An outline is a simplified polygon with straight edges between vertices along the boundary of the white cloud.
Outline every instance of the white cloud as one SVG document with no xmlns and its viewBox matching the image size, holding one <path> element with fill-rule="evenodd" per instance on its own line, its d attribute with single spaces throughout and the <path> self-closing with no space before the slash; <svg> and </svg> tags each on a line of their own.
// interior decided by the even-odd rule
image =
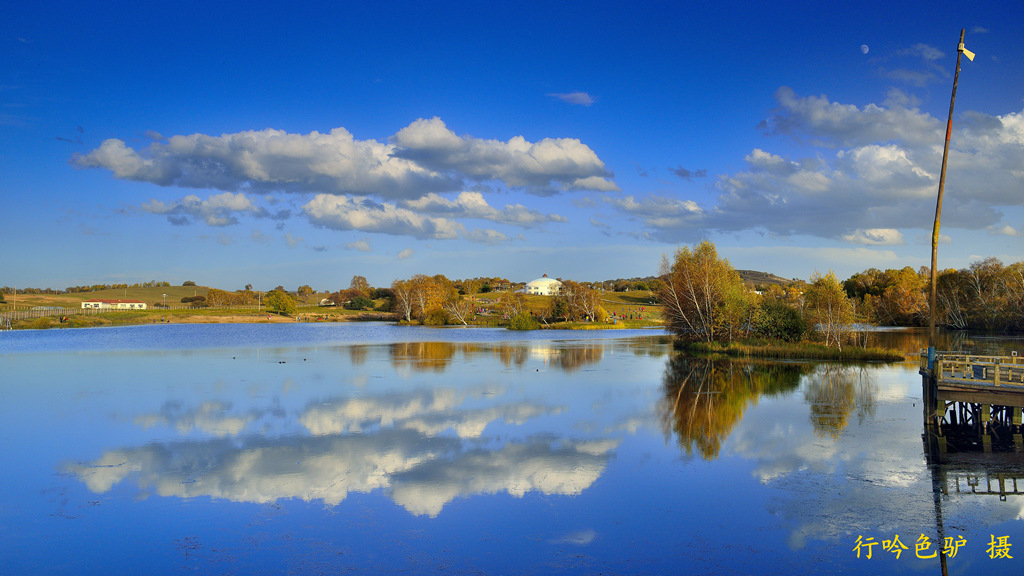
<svg viewBox="0 0 1024 576">
<path fill-rule="evenodd" d="M 573 544 L 583 546 L 590 545 L 597 537 L 597 532 L 591 529 L 588 529 L 569 533 L 562 537 L 551 541 L 552 543 L 559 544 Z"/>
<path fill-rule="evenodd" d="M 942 51 L 932 46 L 922 43 L 918 43 L 907 49 L 900 52 L 903 54 L 917 56 L 927 61 L 933 61 L 941 59 L 944 55 Z"/>
<path fill-rule="evenodd" d="M 605 201 L 620 211 L 638 218 L 646 227 L 658 230 L 673 230 L 675 234 L 684 234 L 688 231 L 692 232 L 700 226 L 704 219 L 704 212 L 695 202 L 688 200 L 680 200 L 668 197 L 652 195 L 638 201 L 632 194 L 624 197 L 605 198 Z"/>
<path fill-rule="evenodd" d="M 462 227 L 451 219 L 425 216 L 404 208 L 399 208 L 392 204 L 384 203 L 379 204 L 368 199 L 319 194 L 303 207 L 304 212 L 313 224 L 327 228 L 338 230 L 356 230 L 397 235 L 407 235 L 422 239 L 445 239 L 456 238 Z"/>
<path fill-rule="evenodd" d="M 610 203 L 622 212 L 643 219 L 644 234 L 663 241 L 688 241 L 707 236 L 709 231 L 730 232 L 760 229 L 777 236 L 809 235 L 872 245 L 901 244 L 907 229 L 931 229 L 932 218 L 907 216 L 933 214 L 942 154 L 943 123 L 912 107 L 913 100 L 891 91 L 885 107 L 872 104 L 861 107 L 831 102 L 823 96 L 799 97 L 786 87 L 776 93 L 780 108 L 760 127 L 770 135 L 788 137 L 805 147 L 800 158 L 789 158 L 757 147 L 746 156 L 747 169 L 719 176 L 713 187 L 719 193 L 715 205 L 702 211 L 684 210 L 687 200 L 654 196 L 642 199 L 629 196 Z M 1005 207 L 1017 206 L 1024 179 L 1024 112 L 995 117 L 968 111 L 955 126 L 951 144 L 943 208 L 943 225 L 957 228 L 1001 230 Z"/>
<path fill-rule="evenodd" d="M 899 106 L 882 107 L 874 104 L 859 107 L 830 101 L 825 95 L 799 98 L 791 88 L 781 87 L 776 92 L 775 97 L 779 105 L 774 114 L 760 125 L 767 134 L 808 138 L 812 144 L 825 147 L 854 146 L 881 143 L 897 140 L 932 146 L 942 141 L 935 136 L 941 134 L 942 122 L 916 109 Z"/>
<path fill-rule="evenodd" d="M 996 235 L 1002 235 L 1014 237 L 1018 236 L 1018 230 L 1008 224 L 1003 226 L 990 226 L 988 229 L 991 234 Z"/>
<path fill-rule="evenodd" d="M 575 180 L 564 189 L 569 190 L 586 190 L 610 192 L 620 191 L 620 187 L 607 178 L 599 176 L 590 176 L 592 177 L 580 178 Z"/>
<path fill-rule="evenodd" d="M 370 252 L 371 248 L 368 242 L 364 240 L 360 240 L 355 242 L 349 243 L 345 245 L 346 249 L 355 250 L 362 252 Z"/>
<path fill-rule="evenodd" d="M 874 245 L 900 245 L 905 244 L 902 233 L 895 229 L 875 229 L 865 230 L 859 229 L 843 237 L 842 239 L 855 244 Z"/>
<path fill-rule="evenodd" d="M 170 137 L 166 143 L 154 142 L 141 151 L 128 148 L 122 140 L 108 139 L 96 150 L 72 157 L 72 165 L 83 168 L 104 168 L 112 171 L 116 178 L 192 188 L 209 188 L 234 191 L 245 188 L 262 192 L 273 191 L 375 194 L 385 197 L 413 197 L 425 190 L 445 190 L 458 186 L 454 178 L 421 167 L 410 161 L 393 156 L 394 145 L 370 140 L 358 141 L 342 127 L 327 133 L 292 134 L 279 130 L 268 129 L 213 136 L 198 134 Z"/>
<path fill-rule="evenodd" d="M 171 223 L 178 225 L 186 224 L 196 220 L 201 220 L 210 226 L 226 226 L 239 223 L 236 214 L 246 214 L 257 217 L 266 217 L 270 215 L 264 208 L 255 206 L 251 200 L 242 193 L 221 193 L 204 200 L 194 195 L 189 195 L 177 202 L 167 203 L 154 199 L 141 205 L 141 209 L 149 213 L 166 215 Z"/>
<path fill-rule="evenodd" d="M 102 495 L 130 477 L 140 485 L 160 496 L 184 498 L 206 497 L 234 502 L 269 503 L 284 499 L 294 498 L 337 506 L 351 493 L 384 492 L 411 514 L 437 516 L 448 502 L 460 497 L 504 492 L 520 498 L 532 492 L 548 495 L 580 495 L 602 475 L 617 441 L 588 444 L 539 440 L 506 444 L 496 451 L 467 448 L 459 439 L 424 435 L 416 431 L 387 429 L 371 434 L 350 434 L 287 438 L 250 445 L 230 438 L 207 441 L 187 441 L 164 445 L 153 445 L 107 451 L 92 463 L 67 465 L 64 471 L 77 477 L 90 491 Z"/>
<path fill-rule="evenodd" d="M 473 242 L 491 245 L 495 245 L 503 243 L 509 240 L 507 236 L 497 231 L 489 229 L 475 229 L 464 234 L 465 238 Z"/>
<path fill-rule="evenodd" d="M 464 187 L 466 181 L 499 181 L 509 187 L 523 187 L 542 194 L 564 189 L 579 189 L 594 179 L 592 185 L 613 186 L 601 160 L 589 147 L 574 138 L 546 138 L 532 144 L 519 135 L 505 142 L 456 135 L 437 117 L 417 120 L 394 135 L 389 142 L 356 139 L 345 128 L 336 128 L 327 133 L 294 134 L 272 128 L 212 136 L 203 134 L 179 135 L 153 142 L 141 150 L 130 149 L 122 139 L 107 139 L 98 149 L 72 156 L 71 163 L 78 168 L 103 168 L 111 171 L 116 178 L 172 186 L 258 192 L 282 191 L 339 194 L 372 195 L 387 199 L 413 199 L 430 192 L 452 192 Z"/>
<path fill-rule="evenodd" d="M 134 423 L 146 429 L 159 425 L 170 425 L 183 434 L 188 434 L 195 430 L 198 430 L 216 437 L 237 436 L 253 419 L 252 415 L 232 415 L 228 413 L 230 405 L 220 402 L 208 401 L 193 409 L 184 410 L 175 403 L 168 403 L 164 405 L 159 413 L 139 416 L 134 419 Z"/>
<path fill-rule="evenodd" d="M 301 237 L 295 236 L 289 233 L 285 233 L 285 239 L 286 243 L 289 248 L 295 248 L 305 240 Z"/>
<path fill-rule="evenodd" d="M 394 135 L 391 140 L 396 146 L 394 155 L 414 162 L 425 169 L 445 173 L 455 173 L 461 178 L 477 181 L 498 180 L 511 187 L 521 187 L 536 193 L 551 193 L 560 188 L 580 188 L 580 182 L 589 183 L 593 177 L 603 179 L 611 176 L 593 150 L 575 138 L 546 138 L 534 143 L 528 142 L 521 136 L 515 136 L 506 142 L 480 139 L 468 136 L 459 137 L 438 118 L 417 120 Z"/>
<path fill-rule="evenodd" d="M 483 219 L 525 227 L 530 227 L 547 222 L 566 222 L 567 219 L 557 214 L 543 214 L 536 210 L 528 208 L 520 204 L 506 205 L 501 211 L 489 205 L 481 193 L 466 191 L 459 194 L 455 200 L 449 200 L 437 194 L 431 193 L 415 200 L 402 201 L 401 206 L 422 213 L 445 215 L 454 218 L 468 218 Z"/>
<path fill-rule="evenodd" d="M 580 105 L 589 107 L 597 100 L 585 92 L 572 92 L 570 93 L 551 93 L 547 95 L 570 104 Z"/>
<path fill-rule="evenodd" d="M 405 392 L 366 397 L 328 400 L 309 407 L 302 414 L 300 421 L 314 436 L 362 432 L 380 427 L 393 427 L 415 430 L 426 436 L 436 436 L 452 429 L 459 438 L 479 438 L 490 423 L 497 421 L 520 424 L 530 419 L 560 410 L 526 402 L 483 408 L 467 408 L 462 406 L 469 400 L 496 393 L 495 389 L 472 390 L 468 392 L 447 388 L 440 388 L 429 391 Z"/>
<path fill-rule="evenodd" d="M 408 248 L 401 251 L 397 254 L 397 259 L 402 260 L 410 258 L 415 254 L 415 250 L 411 249 L 412 248 Z"/>
</svg>

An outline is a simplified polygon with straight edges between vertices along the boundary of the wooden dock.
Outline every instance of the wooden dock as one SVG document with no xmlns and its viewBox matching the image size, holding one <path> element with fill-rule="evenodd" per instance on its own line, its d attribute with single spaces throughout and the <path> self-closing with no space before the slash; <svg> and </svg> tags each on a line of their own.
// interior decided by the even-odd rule
<svg viewBox="0 0 1024 576">
<path fill-rule="evenodd" d="M 933 416 L 937 424 L 974 424 L 986 429 L 993 424 L 1000 424 L 1020 434 L 1024 409 L 1024 360 L 1015 353 L 1009 356 L 978 355 L 967 352 L 936 352 L 934 372 L 927 369 L 927 353 L 922 351 L 923 363 L 920 372 L 927 384 L 931 383 L 934 396 L 930 406 L 926 405 L 926 417 Z"/>
</svg>

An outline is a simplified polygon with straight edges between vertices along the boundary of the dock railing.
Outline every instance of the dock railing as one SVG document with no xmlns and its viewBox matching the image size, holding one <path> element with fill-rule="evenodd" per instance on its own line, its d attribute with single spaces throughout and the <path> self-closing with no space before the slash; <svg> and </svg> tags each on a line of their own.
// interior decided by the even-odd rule
<svg viewBox="0 0 1024 576">
<path fill-rule="evenodd" d="M 1014 352 L 1009 356 L 1000 356 L 973 354 L 969 352 L 936 352 L 935 374 L 939 383 L 954 383 L 975 385 L 1006 386 L 1017 388 L 1024 388 L 1024 360 Z M 922 371 L 927 370 L 927 351 L 922 351 Z"/>
</svg>

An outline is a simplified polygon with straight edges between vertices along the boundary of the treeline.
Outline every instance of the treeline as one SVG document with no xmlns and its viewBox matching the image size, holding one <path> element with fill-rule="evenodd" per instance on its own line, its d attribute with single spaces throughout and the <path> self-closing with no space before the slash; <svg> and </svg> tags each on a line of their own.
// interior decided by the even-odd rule
<svg viewBox="0 0 1024 576">
<path fill-rule="evenodd" d="M 477 313 L 477 305 L 465 295 L 484 292 L 481 287 L 492 284 L 498 296 L 495 302 L 502 323 L 513 329 L 533 329 L 539 327 L 540 322 L 557 321 L 604 320 L 609 316 L 601 306 L 600 293 L 590 285 L 563 279 L 559 294 L 549 300 L 549 305 L 539 312 L 531 311 L 523 294 L 517 290 L 519 285 L 497 278 L 488 279 L 482 284 L 476 283 L 476 291 L 467 291 L 467 280 L 453 281 L 442 275 L 428 276 L 420 274 L 408 279 L 395 280 L 391 286 L 391 308 L 404 322 L 419 322 L 426 325 L 467 324 Z"/>
<path fill-rule="evenodd" d="M 587 284 L 592 287 L 615 292 L 640 291 L 651 291 L 658 292 L 662 286 L 662 280 L 654 275 L 642 278 L 638 278 L 606 280 Z"/>
<path fill-rule="evenodd" d="M 726 342 L 753 337 L 792 341 L 808 338 L 823 341 L 826 345 L 840 347 L 854 339 L 856 323 L 896 326 L 926 326 L 929 322 L 930 269 L 923 267 L 917 270 L 907 267 L 883 271 L 871 269 L 855 274 L 841 284 L 833 274 L 815 274 L 809 282 L 795 281 L 785 286 L 773 284 L 749 290 L 727 260 L 719 258 L 713 243 L 705 241 L 694 247 L 681 247 L 673 260 L 663 259 L 661 271 L 662 286 L 659 295 L 670 330 L 680 339 L 695 342 Z M 1024 262 L 1006 265 L 996 258 L 987 258 L 962 269 L 948 269 L 937 273 L 936 322 L 950 328 L 989 331 L 1024 332 Z"/>
<path fill-rule="evenodd" d="M 1024 261 L 1005 266 L 998 258 L 986 258 L 961 269 L 947 269 L 937 273 L 936 292 L 936 323 L 950 328 L 1007 332 L 1024 332 Z M 916 271 L 909 267 L 881 271 L 873 268 L 853 275 L 843 284 L 847 294 L 857 306 L 859 315 L 872 323 L 897 326 L 927 326 L 929 321 L 930 269 L 923 267 Z"/>
<path fill-rule="evenodd" d="M 113 289 L 129 289 L 159 287 L 168 287 L 172 285 L 165 281 L 154 281 L 144 282 L 146 283 L 124 284 L 100 284 L 76 286 L 67 287 L 63 290 L 48 288 L 35 288 L 31 287 L 19 288 L 5 286 L 0 289 L 0 293 L 11 294 L 42 295 L 51 295 L 90 292 Z"/>
<path fill-rule="evenodd" d="M 261 294 L 250 289 L 229 292 L 221 289 L 210 288 L 206 296 L 205 301 L 206 305 L 213 307 L 238 306 L 257 305 L 263 299 Z"/>
</svg>

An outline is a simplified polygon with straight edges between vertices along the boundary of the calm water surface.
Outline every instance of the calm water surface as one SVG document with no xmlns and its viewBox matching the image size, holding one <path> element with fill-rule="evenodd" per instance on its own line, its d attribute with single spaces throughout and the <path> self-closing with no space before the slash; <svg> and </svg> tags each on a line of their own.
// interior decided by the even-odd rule
<svg viewBox="0 0 1024 576">
<path fill-rule="evenodd" d="M 794 362 L 714 362 L 673 354 L 665 337 L 649 331 L 514 332 L 484 329 L 423 329 L 364 324 L 258 325 L 173 325 L 0 333 L 0 428 L 4 442 L 0 472 L 0 574 L 316 574 L 361 573 L 458 574 L 817 574 L 942 573 L 937 559 L 919 559 L 946 537 L 964 540 L 947 569 L 952 574 L 1024 572 L 1024 497 L 1012 494 L 1014 478 L 1024 492 L 1024 463 L 1011 441 L 989 455 L 962 441 L 952 455 L 927 454 L 922 437 L 921 381 L 914 362 L 856 367 Z M 1024 351 L 1016 340 L 961 338 L 939 347 Z M 875 335 L 912 352 L 922 346 L 919 332 L 904 331 Z M 1012 557 L 992 559 L 988 548 L 993 539 Z"/>
</svg>

